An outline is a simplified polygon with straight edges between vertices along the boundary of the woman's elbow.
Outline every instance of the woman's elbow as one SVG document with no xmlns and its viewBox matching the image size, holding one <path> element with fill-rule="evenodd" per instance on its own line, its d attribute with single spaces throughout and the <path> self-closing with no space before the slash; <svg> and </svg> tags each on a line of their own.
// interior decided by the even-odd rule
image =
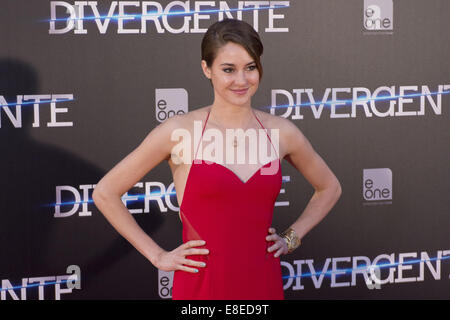
<svg viewBox="0 0 450 320">
<path fill-rule="evenodd" d="M 92 199 L 95 204 L 98 207 L 102 202 L 106 200 L 107 196 L 106 197 L 106 192 L 100 183 L 96 185 L 92 194 Z"/>
<path fill-rule="evenodd" d="M 340 197 L 342 193 L 342 187 L 340 183 L 339 182 L 338 180 L 337 183 L 337 188 L 338 196 Z"/>
<path fill-rule="evenodd" d="M 342 192 L 342 187 L 338 180 L 336 180 L 335 187 L 334 186 L 335 190 L 336 200 L 337 202 L 341 196 Z"/>
</svg>

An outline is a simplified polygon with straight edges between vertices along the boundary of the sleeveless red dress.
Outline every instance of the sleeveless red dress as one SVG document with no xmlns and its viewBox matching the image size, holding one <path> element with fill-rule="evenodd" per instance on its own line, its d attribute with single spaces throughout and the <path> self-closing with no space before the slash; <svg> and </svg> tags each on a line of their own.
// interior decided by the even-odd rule
<svg viewBox="0 0 450 320">
<path fill-rule="evenodd" d="M 174 271 L 172 294 L 172 300 L 283 300 L 284 294 L 280 258 L 274 257 L 275 251 L 269 253 L 267 249 L 274 243 L 265 240 L 272 222 L 274 205 L 282 184 L 281 166 L 279 157 L 261 167 L 245 183 L 235 173 L 223 165 L 207 160 L 196 159 L 197 151 L 189 171 L 180 211 L 183 228 L 182 234 L 183 242 L 194 240 L 205 240 L 206 244 L 195 248 L 209 248 L 209 255 L 190 255 L 185 258 L 206 262 L 206 267 L 189 266 L 199 270 L 196 274 L 179 270 Z M 261 174 L 262 168 L 278 165 L 275 174 Z M 209 116 L 209 111 L 202 132 L 202 138 Z M 264 128 L 254 112 L 253 113 L 260 125 Z"/>
</svg>

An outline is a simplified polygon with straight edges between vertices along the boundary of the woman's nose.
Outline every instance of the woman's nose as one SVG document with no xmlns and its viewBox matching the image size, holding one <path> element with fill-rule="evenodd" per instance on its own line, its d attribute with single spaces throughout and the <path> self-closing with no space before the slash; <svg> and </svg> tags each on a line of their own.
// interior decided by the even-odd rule
<svg viewBox="0 0 450 320">
<path fill-rule="evenodd" d="M 248 82 L 247 77 L 247 75 L 245 71 L 243 70 L 238 72 L 237 71 L 236 79 L 235 77 L 235 82 L 239 84 L 246 84 Z"/>
</svg>

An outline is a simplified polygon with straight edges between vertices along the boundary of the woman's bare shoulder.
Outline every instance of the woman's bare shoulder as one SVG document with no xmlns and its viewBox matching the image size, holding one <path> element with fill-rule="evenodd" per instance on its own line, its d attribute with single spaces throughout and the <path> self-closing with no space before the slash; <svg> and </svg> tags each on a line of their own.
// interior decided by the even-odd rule
<svg viewBox="0 0 450 320">
<path fill-rule="evenodd" d="M 286 118 L 263 111 L 259 110 L 255 110 L 256 115 L 266 128 L 271 128 L 275 129 L 276 128 L 282 130 L 287 130 L 292 129 L 292 126 L 295 126 L 292 121 Z"/>
<path fill-rule="evenodd" d="M 280 157 L 283 158 L 294 148 L 298 146 L 299 143 L 303 143 L 306 139 L 299 127 L 290 119 L 279 116 L 262 111 L 257 111 L 256 114 L 260 120 L 263 124 L 265 128 L 272 130 L 274 129 L 279 132 L 279 139 Z"/>
</svg>

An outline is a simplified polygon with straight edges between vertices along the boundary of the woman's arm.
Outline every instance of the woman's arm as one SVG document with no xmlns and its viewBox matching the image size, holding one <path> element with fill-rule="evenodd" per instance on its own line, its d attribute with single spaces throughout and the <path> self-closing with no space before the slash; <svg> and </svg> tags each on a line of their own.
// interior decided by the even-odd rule
<svg viewBox="0 0 450 320">
<path fill-rule="evenodd" d="M 154 264 L 155 258 L 164 250 L 160 247 L 142 230 L 123 203 L 121 199 L 122 195 L 132 188 L 136 183 L 152 169 L 164 160 L 170 157 L 172 146 L 178 142 L 170 140 L 172 131 L 179 126 L 179 116 L 175 116 L 160 124 L 152 130 L 135 150 L 134 150 L 109 171 L 97 184 L 93 193 L 93 199 L 97 207 L 116 230 L 126 239 L 142 254 Z"/>
<path fill-rule="evenodd" d="M 305 178 L 313 187 L 316 190 L 303 212 L 299 217 L 291 226 L 299 238 L 302 238 L 325 217 L 339 199 L 342 192 L 341 185 L 336 177 L 321 157 L 315 151 L 308 140 L 298 128 L 290 121 L 286 119 L 287 125 L 282 128 L 287 129 L 280 133 L 285 135 L 286 160 L 292 164 Z"/>
<path fill-rule="evenodd" d="M 191 240 L 170 251 L 166 251 L 160 247 L 145 233 L 132 216 L 121 200 L 122 195 L 133 187 L 138 181 L 163 160 L 170 158 L 174 146 L 180 142 L 172 141 L 171 137 L 174 130 L 181 128 L 181 116 L 175 115 L 153 129 L 139 146 L 107 173 L 97 184 L 93 193 L 93 199 L 97 207 L 116 230 L 126 239 L 158 269 L 166 271 L 180 270 L 192 273 L 199 272 L 195 267 L 206 267 L 206 263 L 186 258 L 190 255 L 209 255 L 208 249 L 195 247 L 206 245 L 203 240 Z"/>
<path fill-rule="evenodd" d="M 296 168 L 314 188 L 315 192 L 302 213 L 296 221 L 290 226 L 295 232 L 300 240 L 315 226 L 325 217 L 339 199 L 342 192 L 341 186 L 337 178 L 319 155 L 315 151 L 307 139 L 300 130 L 292 122 L 287 119 L 281 119 L 283 122 L 280 132 L 281 141 L 286 152 L 284 158 Z M 271 235 L 267 236 L 267 240 L 277 241 L 269 250 L 269 252 L 276 250 L 275 256 L 287 253 L 287 246 L 284 240 L 279 242 L 280 236 L 276 234 L 274 228 L 269 228 Z"/>
</svg>

